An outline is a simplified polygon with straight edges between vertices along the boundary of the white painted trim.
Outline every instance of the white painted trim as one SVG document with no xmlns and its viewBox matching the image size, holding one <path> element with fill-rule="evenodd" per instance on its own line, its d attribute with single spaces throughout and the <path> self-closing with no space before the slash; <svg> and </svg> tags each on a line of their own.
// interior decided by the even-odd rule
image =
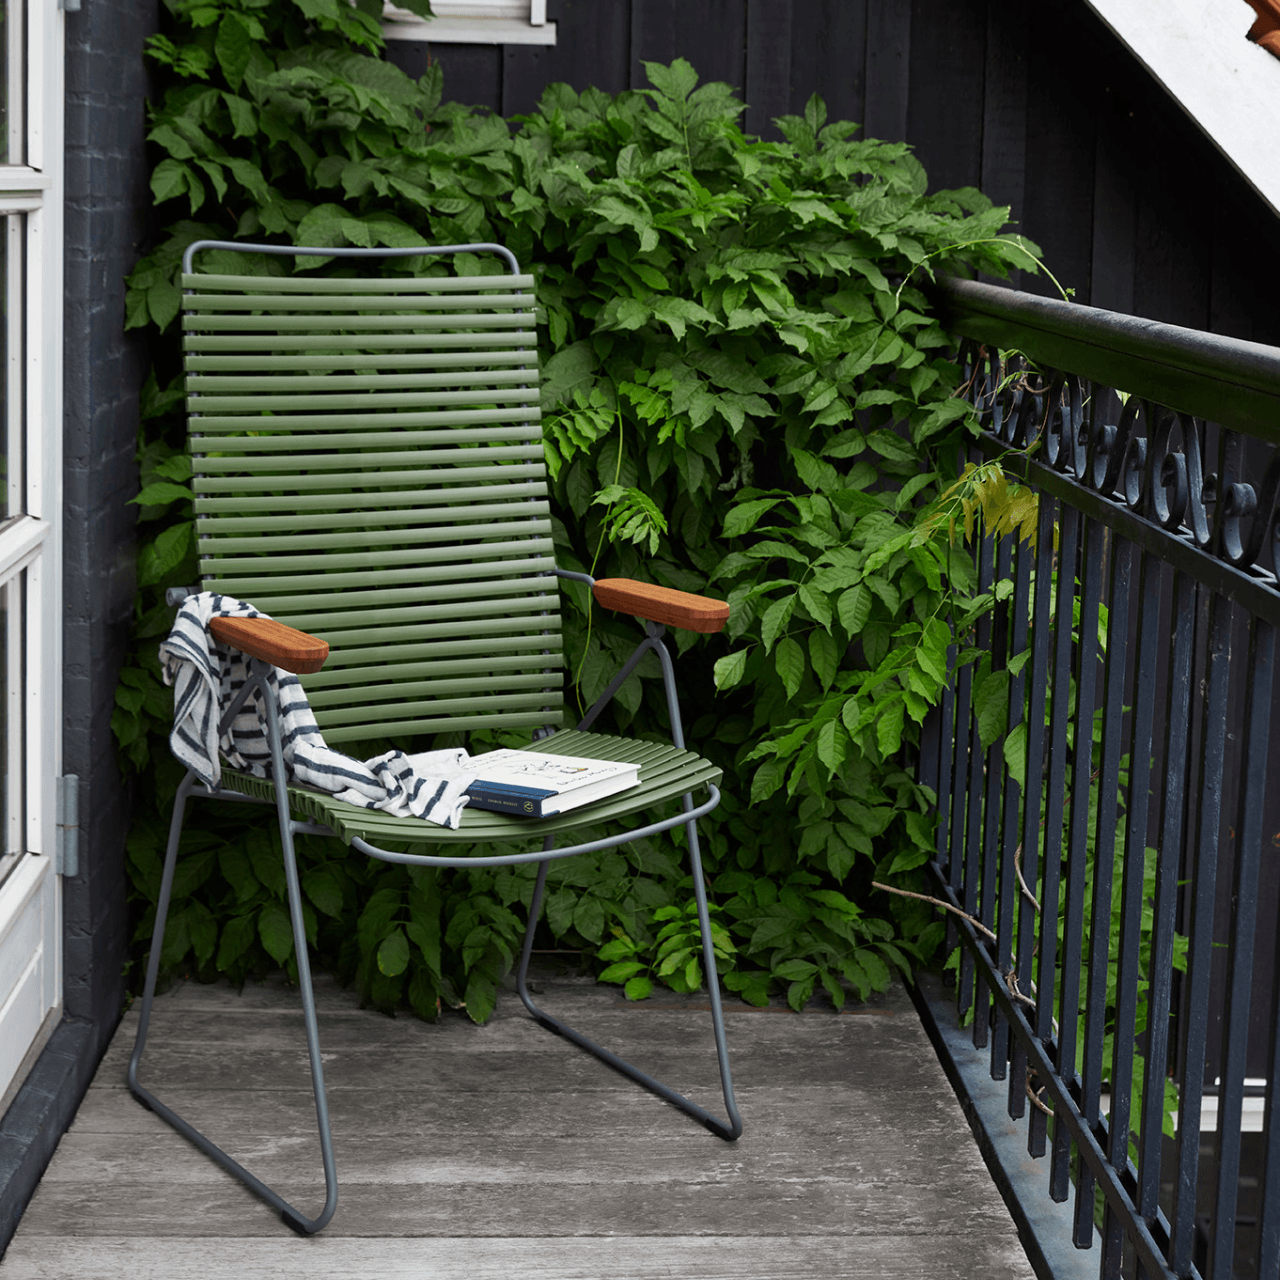
<svg viewBox="0 0 1280 1280">
<path fill-rule="evenodd" d="M 546 22 L 546 0 L 431 0 L 435 17 L 429 21 L 384 0 L 383 29 L 386 39 L 432 43 L 475 43 L 552 45 L 556 44 L 556 24 Z"/>
<path fill-rule="evenodd" d="M 23 1081 L 55 1031 L 62 1018 L 63 1007 L 60 1001 L 50 1009 L 38 1033 L 28 1049 L 8 1086 L 0 1096 L 0 1116 L 4 1115 L 20 1088 Z"/>
<path fill-rule="evenodd" d="M 49 522 L 28 516 L 20 516 L 0 531 L 0 583 L 15 575 L 28 566 L 51 538 L 53 530 Z"/>
<path fill-rule="evenodd" d="M 45 190 L 52 184 L 49 175 L 41 171 L 20 165 L 0 165 L 0 195 L 12 192 L 28 192 Z"/>
<path fill-rule="evenodd" d="M 50 936 L 49 923 L 57 916 L 59 882 L 49 858 L 26 856 L 0 887 L 0 955 L 3 959 L 3 983 L 0 987 L 0 1093 L 5 1093 L 16 1079 L 19 1067 L 28 1060 L 27 1050 L 44 1025 L 50 1009 L 56 1005 L 61 976 L 57 959 L 59 938 L 57 932 Z"/>
<path fill-rule="evenodd" d="M 1144 65 L 1275 212 L 1280 216 L 1280 60 L 1245 36 L 1257 16 L 1246 0 L 1087 0 L 1104 22 Z"/>
<path fill-rule="evenodd" d="M 52 855 L 56 838 L 56 779 L 62 772 L 62 691 L 63 323 L 63 219 L 64 11 L 46 0 L 30 0 L 43 19 L 41 89 L 45 152 L 31 155 L 31 167 L 41 169 L 49 180 L 48 197 L 40 210 L 27 214 L 28 297 L 27 398 L 28 431 L 27 512 L 51 525 L 43 555 L 27 570 L 29 679 L 28 698 L 28 848 Z"/>
</svg>

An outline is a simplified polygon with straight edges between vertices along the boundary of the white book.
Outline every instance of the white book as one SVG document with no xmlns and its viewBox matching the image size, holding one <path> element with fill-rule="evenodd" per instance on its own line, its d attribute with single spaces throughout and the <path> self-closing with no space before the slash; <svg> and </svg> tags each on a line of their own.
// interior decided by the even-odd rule
<svg viewBox="0 0 1280 1280">
<path fill-rule="evenodd" d="M 571 810 L 638 785 L 639 765 L 514 749 L 503 749 L 473 757 L 467 766 L 477 777 L 467 788 L 470 807 L 535 817 L 546 817 Z"/>
</svg>

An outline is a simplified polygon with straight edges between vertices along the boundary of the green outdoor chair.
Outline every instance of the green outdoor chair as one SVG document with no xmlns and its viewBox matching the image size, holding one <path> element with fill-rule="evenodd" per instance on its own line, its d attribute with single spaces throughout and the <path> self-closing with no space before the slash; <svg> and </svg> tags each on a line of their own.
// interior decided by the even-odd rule
<svg viewBox="0 0 1280 1280">
<path fill-rule="evenodd" d="M 409 250 L 337 250 L 204 241 L 190 246 L 183 263 L 185 361 L 202 589 L 243 599 L 299 633 L 317 632 L 333 647 L 321 672 L 324 644 L 280 627 L 237 627 L 236 647 L 251 658 L 251 678 L 223 719 L 224 727 L 275 664 L 299 672 L 328 744 L 527 725 L 538 750 L 640 763 L 639 787 L 565 814 L 536 821 L 468 808 L 457 831 L 350 805 L 318 792 L 225 770 L 215 794 L 188 772 L 177 793 L 129 1082 L 134 1095 L 272 1205 L 300 1234 L 318 1232 L 335 1213 L 337 1186 L 293 840 L 295 833 L 334 835 L 365 856 L 411 865 L 467 867 L 539 863 L 515 986 L 535 1021 L 572 1041 L 732 1141 L 742 1132 L 730 1075 L 696 823 L 718 804 L 720 769 L 686 750 L 665 625 L 716 632 L 728 617 L 727 605 L 680 592 L 561 571 L 554 564 L 540 422 L 533 280 L 500 245 L 471 245 Z M 294 1208 L 138 1083 L 187 799 L 212 796 L 275 806 L 282 844 L 327 1194 L 322 1211 L 311 1219 Z M 541 1010 L 530 999 L 526 977 L 549 861 L 612 847 L 681 826 L 686 830 L 727 1123 Z M 585 582 L 601 605 L 634 614 L 646 631 L 632 656 L 575 729 L 561 729 L 563 676 L 557 577 Z M 495 254 L 510 274 L 408 278 L 220 275 L 194 272 L 195 254 L 216 249 L 346 259 L 432 254 Z M 671 746 L 588 732 L 603 708 L 649 651 L 661 665 L 671 725 Z M 264 696 L 274 780 L 285 777 L 273 700 Z M 485 843 L 535 845 L 527 852 L 484 855 Z M 618 833 L 584 841 L 574 833 L 604 824 Z M 426 842 L 438 847 L 433 856 L 400 851 Z"/>
</svg>

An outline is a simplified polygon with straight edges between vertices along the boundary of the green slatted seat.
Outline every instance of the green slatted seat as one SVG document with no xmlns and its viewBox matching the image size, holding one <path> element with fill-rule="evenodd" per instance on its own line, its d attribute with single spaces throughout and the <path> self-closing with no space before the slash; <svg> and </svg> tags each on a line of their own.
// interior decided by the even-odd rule
<svg viewBox="0 0 1280 1280">
<path fill-rule="evenodd" d="M 337 1189 L 293 843 L 297 831 L 331 834 L 365 855 L 413 865 L 466 866 L 540 863 L 516 986 L 534 1019 L 578 1044 L 732 1141 L 741 1131 L 729 1071 L 695 822 L 718 802 L 720 770 L 684 747 L 670 657 L 662 641 L 664 622 L 715 631 L 714 603 L 621 581 L 600 584 L 556 568 L 540 420 L 533 281 L 498 245 L 381 252 L 200 243 L 189 248 L 184 264 L 183 338 L 201 588 L 246 600 L 281 623 L 329 643 L 324 666 L 299 675 L 327 743 L 361 756 L 360 744 L 495 727 L 537 730 L 536 749 L 640 764 L 638 788 L 539 822 L 468 808 L 458 831 L 363 809 L 300 786 L 283 786 L 224 769 L 221 795 L 274 806 L 281 831 L 327 1190 L 325 1206 L 314 1219 L 297 1211 L 138 1083 L 186 800 L 212 795 L 189 774 L 178 792 L 129 1084 L 136 1096 L 264 1198 L 299 1233 L 317 1232 L 333 1216 Z M 530 999 L 525 978 L 549 861 L 680 827 L 687 831 L 727 1124 L 539 1009 Z M 562 728 L 564 671 L 558 578 L 583 578 L 603 604 L 633 611 L 646 630 L 631 661 L 577 728 Z M 195 269 L 194 254 L 209 249 L 347 258 L 488 252 L 506 264 L 503 274 L 352 278 L 348 261 L 336 275 L 233 275 Z M 633 741 L 589 732 L 600 709 L 649 650 L 660 658 L 672 717 L 673 743 Z M 245 642 L 256 680 L 276 657 Z"/>
</svg>

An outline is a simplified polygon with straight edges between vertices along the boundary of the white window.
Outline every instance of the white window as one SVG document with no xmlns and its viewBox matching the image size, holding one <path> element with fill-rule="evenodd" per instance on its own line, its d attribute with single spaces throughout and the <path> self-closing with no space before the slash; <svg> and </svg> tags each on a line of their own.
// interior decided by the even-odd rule
<svg viewBox="0 0 1280 1280">
<path fill-rule="evenodd" d="M 0 796 L 0 1100 L 11 1094 L 43 1031 L 50 1028 L 61 1003 L 60 883 L 55 872 L 55 794 L 61 759 L 61 438 L 63 13 L 53 0 L 2 0 L 0 72 L 0 427 L 0 753 L 4 765 Z"/>
<path fill-rule="evenodd" d="M 427 21 L 387 0 L 384 4 L 384 34 L 388 40 L 408 40 L 435 43 L 556 44 L 556 24 L 546 21 L 546 0 L 430 0 L 434 19 Z"/>
</svg>

